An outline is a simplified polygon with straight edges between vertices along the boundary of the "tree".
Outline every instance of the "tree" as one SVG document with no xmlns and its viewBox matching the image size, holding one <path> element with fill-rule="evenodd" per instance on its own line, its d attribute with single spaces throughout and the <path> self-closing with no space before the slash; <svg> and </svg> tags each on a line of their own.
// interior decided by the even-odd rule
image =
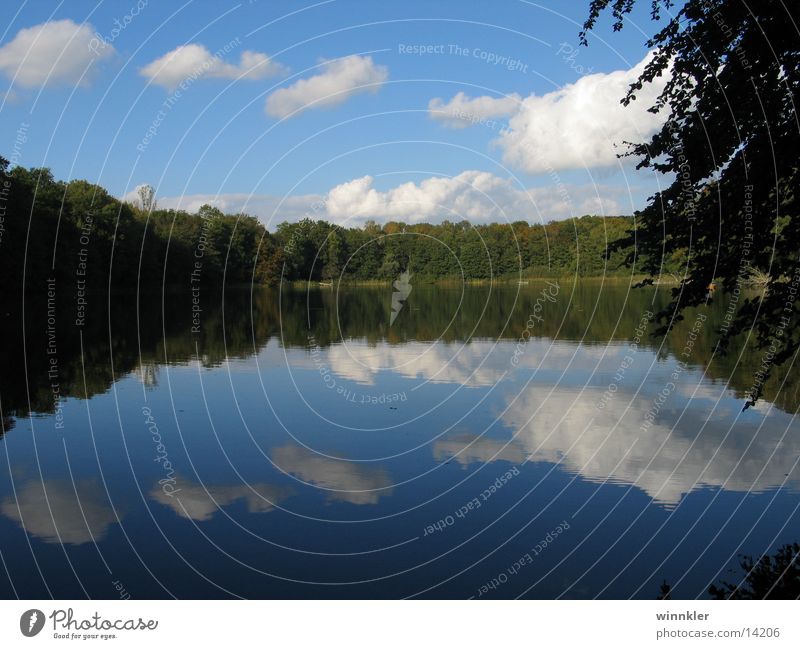
<svg viewBox="0 0 800 649">
<path fill-rule="evenodd" d="M 281 274 L 284 266 L 285 260 L 283 249 L 275 244 L 274 240 L 268 233 L 264 233 L 263 237 L 259 243 L 255 265 L 255 281 L 259 283 L 271 286 L 279 284 L 282 278 Z"/>
<path fill-rule="evenodd" d="M 325 280 L 335 280 L 339 278 L 343 262 L 343 242 L 335 226 L 329 232 L 322 257 L 323 268 L 322 266 L 321 277 Z"/>
<path fill-rule="evenodd" d="M 796 110 L 800 80 L 800 4 L 775 0 L 748 3 L 741 0 L 688 0 L 673 12 L 673 0 L 650 0 L 653 20 L 664 21 L 663 26 L 646 44 L 654 53 L 622 102 L 630 105 L 644 85 L 664 75 L 667 80 L 651 112 L 663 114 L 663 126 L 648 141 L 631 144 L 626 154 L 638 157 L 638 167 L 674 175 L 671 184 L 650 198 L 648 206 L 637 215 L 635 227 L 615 248 L 637 244 L 626 260 L 628 264 L 638 264 L 652 279 L 662 274 L 662 260 L 684 259 L 680 285 L 674 289 L 670 306 L 657 315 L 664 331 L 681 318 L 682 309 L 714 299 L 706 287 L 717 279 L 728 292 L 722 294 L 735 316 L 727 327 L 719 331 L 722 351 L 733 334 L 754 328 L 762 347 L 769 347 L 769 368 L 788 359 L 800 348 L 800 319 L 796 306 L 800 277 L 798 250 L 800 223 L 797 212 L 799 130 Z M 616 31 L 621 29 L 636 0 L 592 0 L 581 38 L 585 46 L 600 15 L 610 8 Z M 766 278 L 765 290 L 758 295 L 739 299 L 740 289 L 755 269 Z M 760 382 L 755 382 L 753 400 L 760 394 Z"/>
<path fill-rule="evenodd" d="M 155 196 L 155 191 L 153 187 L 147 183 L 138 187 L 137 192 L 140 199 L 141 207 L 142 210 L 147 213 L 151 212 L 156 209 L 157 203 Z"/>
<path fill-rule="evenodd" d="M 737 584 L 722 582 L 720 586 L 709 586 L 709 594 L 715 599 L 797 599 L 800 595 L 800 545 L 797 542 L 780 547 L 774 556 L 764 555 L 757 560 L 750 556 L 741 556 L 740 565 L 745 572 L 744 578 Z"/>
</svg>

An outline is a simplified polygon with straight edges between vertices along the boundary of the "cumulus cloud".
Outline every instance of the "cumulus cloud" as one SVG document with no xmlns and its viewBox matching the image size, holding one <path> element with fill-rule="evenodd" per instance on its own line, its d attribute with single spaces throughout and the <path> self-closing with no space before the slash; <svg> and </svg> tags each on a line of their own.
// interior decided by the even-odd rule
<svg viewBox="0 0 800 649">
<path fill-rule="evenodd" d="M 272 511 L 276 505 L 292 493 L 286 488 L 262 483 L 235 485 L 205 485 L 178 479 L 179 488 L 168 494 L 157 484 L 151 491 L 151 497 L 158 502 L 169 507 L 181 517 L 199 521 L 209 521 L 221 508 L 243 499 L 249 513 L 262 513 Z"/>
<path fill-rule="evenodd" d="M 238 65 L 226 62 L 217 54 L 213 54 L 201 44 L 181 45 L 140 69 L 140 74 L 156 84 L 168 89 L 173 89 L 186 79 L 204 77 L 228 79 L 244 79 L 255 80 L 277 75 L 285 71 L 283 66 L 269 58 L 266 54 L 249 50 L 242 52 Z"/>
<path fill-rule="evenodd" d="M 325 457 L 304 448 L 292 445 L 288 445 L 272 449 L 271 456 L 276 465 L 288 473 L 295 475 L 304 481 L 318 486 L 327 492 L 330 499 L 358 505 L 376 504 L 382 496 L 389 495 L 392 491 L 390 478 L 384 469 L 370 467 L 363 464 Z"/>
<path fill-rule="evenodd" d="M 100 495 L 104 490 L 95 480 L 79 480 L 74 483 L 64 480 L 32 480 L 16 491 L 16 498 L 7 498 L 0 505 L 0 511 L 9 518 L 16 521 L 30 534 L 47 543 L 59 543 L 76 545 L 103 540 L 110 525 L 117 520 L 113 510 L 106 500 Z"/>
<path fill-rule="evenodd" d="M 451 128 L 465 128 L 471 125 L 480 124 L 492 127 L 494 118 L 510 116 L 519 110 L 522 98 L 516 93 L 500 98 L 485 96 L 472 98 L 460 92 L 447 102 L 440 98 L 435 98 L 430 101 L 428 108 L 430 117 L 440 122 L 445 126 Z"/>
<path fill-rule="evenodd" d="M 535 222 L 557 220 L 585 214 L 614 215 L 629 213 L 631 199 L 625 187 L 595 184 L 558 184 L 526 189 L 488 172 L 470 170 L 453 177 L 430 177 L 416 183 L 408 182 L 382 192 L 374 187 L 374 177 L 366 176 L 337 185 L 324 195 L 310 194 L 282 197 L 274 195 L 240 193 L 190 194 L 174 197 L 158 197 L 158 207 L 165 209 L 179 209 L 194 213 L 204 204 L 212 205 L 227 213 L 247 213 L 258 217 L 270 224 L 286 221 L 295 222 L 303 218 L 324 219 L 352 225 L 371 219 L 378 221 L 400 220 L 412 223 L 467 219 L 474 223 L 514 221 L 520 219 Z M 138 196 L 135 189 L 121 199 L 138 205 Z"/>
<path fill-rule="evenodd" d="M 587 185 L 550 187 L 527 189 L 516 186 L 511 179 L 501 178 L 488 172 L 469 170 L 452 177 L 431 177 L 418 183 L 408 182 L 386 191 L 379 191 L 373 187 L 374 178 L 367 176 L 338 185 L 329 191 L 326 202 L 328 214 L 333 220 L 368 218 L 413 222 L 466 219 L 476 223 L 482 222 L 524 219 L 533 220 L 550 220 L 588 213 L 601 214 L 618 214 L 621 207 L 618 199 L 624 193 L 622 189 Z"/>
<path fill-rule="evenodd" d="M 86 70 L 94 61 L 111 56 L 115 50 L 111 45 L 96 46 L 97 40 L 94 35 L 93 27 L 88 23 L 79 25 L 69 19 L 47 22 L 20 30 L 12 40 L 0 48 L 0 71 L 23 87 L 36 88 L 48 85 L 86 83 Z"/>
<path fill-rule="evenodd" d="M 667 78 L 661 77 L 644 86 L 635 99 L 627 108 L 620 103 L 631 83 L 637 80 L 649 59 L 649 54 L 632 69 L 588 75 L 560 89 L 541 96 L 531 95 L 523 100 L 517 111 L 509 121 L 509 127 L 501 132 L 497 142 L 503 150 L 504 162 L 533 174 L 565 169 L 575 169 L 613 166 L 618 163 L 617 155 L 624 151 L 624 141 L 640 142 L 656 131 L 665 117 L 647 111 L 663 88 Z"/>
<path fill-rule="evenodd" d="M 365 92 L 375 93 L 388 77 L 388 69 L 384 66 L 376 65 L 370 56 L 351 55 L 343 58 L 324 62 L 322 73 L 300 80 L 289 86 L 275 91 L 266 100 L 265 109 L 268 115 L 280 118 L 287 117 L 309 108 L 327 107 L 341 104 L 353 95 Z"/>
</svg>

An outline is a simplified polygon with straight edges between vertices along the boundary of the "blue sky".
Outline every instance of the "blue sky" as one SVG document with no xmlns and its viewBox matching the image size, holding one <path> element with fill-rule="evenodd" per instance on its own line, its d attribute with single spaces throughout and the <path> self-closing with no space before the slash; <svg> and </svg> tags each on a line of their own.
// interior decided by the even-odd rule
<svg viewBox="0 0 800 649">
<path fill-rule="evenodd" d="M 246 209 L 270 223 L 309 215 L 341 221 L 369 218 L 415 220 L 551 220 L 587 213 L 632 213 L 656 189 L 658 179 L 614 158 L 621 140 L 653 132 L 660 119 L 644 112 L 645 101 L 626 113 L 617 103 L 647 52 L 643 42 L 653 29 L 643 2 L 621 33 L 611 33 L 609 16 L 591 38 L 588 50 L 576 43 L 588 2 L 354 2 L 339 0 L 317 3 L 246 1 L 239 3 L 124 0 L 117 2 L 11 2 L 0 36 L 0 154 L 23 166 L 49 166 L 58 178 L 87 178 L 122 198 L 143 182 L 155 186 L 162 205 L 195 209 L 202 202 L 214 202 L 228 210 Z"/>
</svg>

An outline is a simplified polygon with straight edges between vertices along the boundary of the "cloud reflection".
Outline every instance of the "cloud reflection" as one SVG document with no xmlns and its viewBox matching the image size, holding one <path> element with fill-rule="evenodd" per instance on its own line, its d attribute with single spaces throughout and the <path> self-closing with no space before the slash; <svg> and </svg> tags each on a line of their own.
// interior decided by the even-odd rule
<svg viewBox="0 0 800 649">
<path fill-rule="evenodd" d="M 276 465 L 286 472 L 326 490 L 329 499 L 360 505 L 370 505 L 377 504 L 381 497 L 392 494 L 390 477 L 384 469 L 371 467 L 365 464 L 324 457 L 298 446 L 287 445 L 272 449 L 271 456 Z"/>
<path fill-rule="evenodd" d="M 16 499 L 10 497 L 0 502 L 0 513 L 18 522 L 27 533 L 47 543 L 59 543 L 77 545 L 104 539 L 110 525 L 117 520 L 114 511 L 102 494 L 102 486 L 95 480 L 78 480 L 73 484 L 68 480 L 31 480 L 16 491 Z"/>
<path fill-rule="evenodd" d="M 518 463 L 527 458 L 533 462 L 559 463 L 566 470 L 594 482 L 606 481 L 634 485 L 644 491 L 658 503 L 669 506 L 677 504 L 684 495 L 699 487 L 717 487 L 736 492 L 763 491 L 781 486 L 786 482 L 800 484 L 800 469 L 796 466 L 800 451 L 800 435 L 789 434 L 782 438 L 788 424 L 797 429 L 787 414 L 775 412 L 764 426 L 760 415 L 747 416 L 735 422 L 736 411 L 722 416 L 719 408 L 711 414 L 708 400 L 698 399 L 683 403 L 677 399 L 671 408 L 664 409 L 650 428 L 644 431 L 640 427 L 652 403 L 651 396 L 620 393 L 610 407 L 601 410 L 595 407 L 601 391 L 531 386 L 515 399 L 508 397 L 509 406 L 501 421 L 515 434 L 512 438 L 500 439 L 461 434 L 438 440 L 433 447 L 434 457 L 439 460 L 455 457 L 459 463 L 505 461 Z"/>
<path fill-rule="evenodd" d="M 246 484 L 226 486 L 200 484 L 176 477 L 176 490 L 167 494 L 158 484 L 151 490 L 151 497 L 158 502 L 169 507 L 181 517 L 199 521 L 209 521 L 221 508 L 243 499 L 246 503 L 247 511 L 251 513 L 262 513 L 272 511 L 278 503 L 291 495 L 291 489 L 262 483 Z"/>
</svg>

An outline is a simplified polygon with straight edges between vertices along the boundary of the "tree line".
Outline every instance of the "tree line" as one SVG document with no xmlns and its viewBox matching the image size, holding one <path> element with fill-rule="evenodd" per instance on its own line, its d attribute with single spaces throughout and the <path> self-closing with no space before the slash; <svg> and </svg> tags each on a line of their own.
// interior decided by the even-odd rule
<svg viewBox="0 0 800 649">
<path fill-rule="evenodd" d="M 282 222 L 270 233 L 257 218 L 243 214 L 226 214 L 207 204 L 196 213 L 158 207 L 150 187 L 140 192 L 141 200 L 133 204 L 116 199 L 102 187 L 84 180 L 58 181 L 47 168 L 9 168 L 8 162 L 0 157 L 0 269 L 4 294 L 44 290 L 50 280 L 92 291 L 145 289 L 189 285 L 191 277 L 210 285 L 262 284 L 274 285 L 284 281 L 393 281 L 402 271 L 410 271 L 417 281 L 451 279 L 479 280 L 558 275 L 586 276 L 632 272 L 621 267 L 630 250 L 625 247 L 607 256 L 610 246 L 624 237 L 633 225 L 633 218 L 588 216 L 542 225 L 521 220 L 503 224 L 472 225 L 468 221 L 414 224 L 366 222 L 363 226 L 346 227 L 308 218 L 295 223 Z"/>
</svg>

